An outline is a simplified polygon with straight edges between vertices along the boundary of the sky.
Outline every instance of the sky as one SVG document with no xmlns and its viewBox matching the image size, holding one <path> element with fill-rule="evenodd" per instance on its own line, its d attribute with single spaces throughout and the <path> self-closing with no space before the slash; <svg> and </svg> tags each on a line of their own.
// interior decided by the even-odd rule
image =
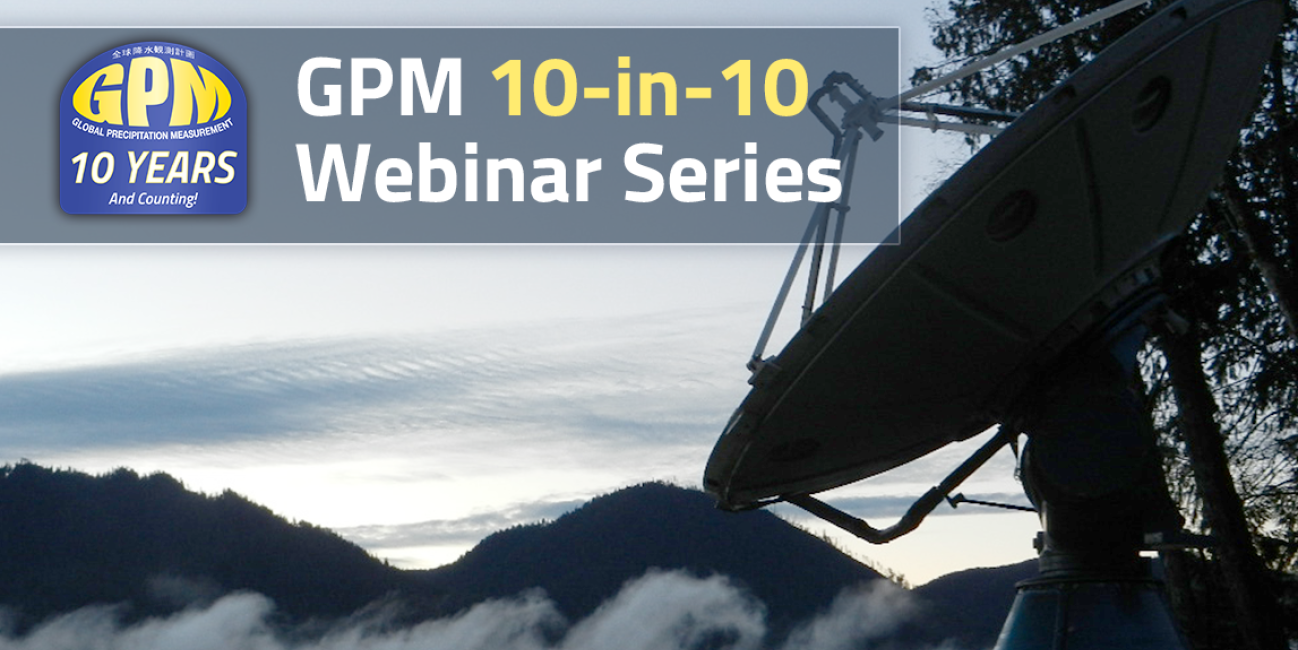
<svg viewBox="0 0 1298 650">
<path fill-rule="evenodd" d="M 20 460 L 99 473 L 123 466 L 141 472 L 166 471 L 200 492 L 234 490 L 290 519 L 326 526 L 401 567 L 431 567 L 452 561 L 492 530 L 554 518 L 595 495 L 652 479 L 697 488 L 711 447 L 748 387 L 745 365 L 794 250 L 784 246 L 9 246 L 0 251 L 0 277 L 7 278 L 0 333 L 0 463 Z M 921 3 L 845 2 L 406 2 L 343 3 L 236 0 L 198 5 L 156 1 L 7 3 L 0 10 L 0 25 L 897 25 L 901 31 L 903 79 L 915 65 L 934 62 Z M 887 546 L 871 547 L 786 507 L 776 511 L 816 532 L 831 532 L 846 550 L 920 584 L 952 570 L 1027 560 L 1038 523 L 1032 514 L 944 507 L 917 532 Z M 885 524 L 971 453 L 977 439 L 832 495 L 859 516 Z M 901 141 L 903 214 L 916 204 L 968 155 L 959 137 L 913 130 L 895 134 Z M 1022 502 L 1011 459 L 1005 452 L 961 489 L 968 496 Z M 857 246 L 844 254 L 849 269 L 870 250 Z M 793 332 L 786 315 L 771 353 Z"/>
</svg>

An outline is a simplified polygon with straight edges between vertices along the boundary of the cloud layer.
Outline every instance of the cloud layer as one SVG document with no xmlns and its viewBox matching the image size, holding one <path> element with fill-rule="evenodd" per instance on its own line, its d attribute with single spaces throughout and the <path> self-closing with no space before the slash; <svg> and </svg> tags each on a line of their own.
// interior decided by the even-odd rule
<svg viewBox="0 0 1298 650">
<path fill-rule="evenodd" d="M 0 650 L 609 650 L 695 650 L 844 650 L 867 647 L 886 638 L 913 617 L 917 609 L 909 593 L 884 581 L 842 592 L 831 608 L 799 626 L 783 641 L 768 638 L 764 606 L 722 576 L 699 578 L 684 573 L 653 571 L 630 583 L 586 619 L 569 624 L 541 591 L 528 592 L 511 599 L 485 602 L 455 616 L 395 629 L 382 609 L 335 626 L 322 633 L 277 629 L 271 622 L 275 605 L 261 595 L 241 592 L 164 619 L 151 619 L 129 627 L 118 624 L 113 607 L 87 608 L 50 620 L 22 637 L 0 633 Z"/>
<path fill-rule="evenodd" d="M 377 435 L 417 429 L 431 433 L 455 428 L 507 429 L 544 423 L 547 432 L 600 438 L 663 439 L 717 429 L 742 388 L 738 365 L 724 362 L 733 350 L 718 350 L 708 343 L 721 325 L 717 316 L 693 318 L 577 320 L 536 327 L 453 331 L 423 338 L 393 337 L 239 345 L 155 355 L 135 362 L 0 375 L 0 407 L 6 414 L 0 432 L 10 449 L 146 445 L 178 442 L 204 444 L 350 431 L 372 431 Z M 730 377 L 717 371 L 735 365 Z"/>
</svg>

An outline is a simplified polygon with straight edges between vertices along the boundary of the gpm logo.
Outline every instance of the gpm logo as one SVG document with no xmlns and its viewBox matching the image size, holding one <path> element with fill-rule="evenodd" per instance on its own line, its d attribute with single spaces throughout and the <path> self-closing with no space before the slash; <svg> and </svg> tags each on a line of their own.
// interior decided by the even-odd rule
<svg viewBox="0 0 1298 650">
<path fill-rule="evenodd" d="M 247 206 L 247 101 L 239 82 L 225 66 L 198 50 L 173 43 L 147 42 L 129 44 L 100 54 L 80 68 L 66 84 L 60 102 L 60 203 L 68 214 L 237 214 Z"/>
<path fill-rule="evenodd" d="M 94 72 L 78 86 L 72 97 L 72 105 L 76 112 L 92 122 L 123 126 L 123 102 L 126 108 L 127 124 L 133 127 L 150 127 L 148 107 L 163 105 L 174 95 L 170 113 L 169 127 L 203 124 L 223 118 L 230 109 L 231 95 L 229 89 L 215 73 L 182 59 L 171 58 L 167 61 L 155 56 L 141 56 L 130 61 L 129 68 L 121 63 L 113 63 Z"/>
</svg>

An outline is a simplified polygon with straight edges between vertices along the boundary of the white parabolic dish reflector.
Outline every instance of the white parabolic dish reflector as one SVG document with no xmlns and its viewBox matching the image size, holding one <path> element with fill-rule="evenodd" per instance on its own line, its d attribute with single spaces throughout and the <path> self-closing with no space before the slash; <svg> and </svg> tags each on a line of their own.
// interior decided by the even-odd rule
<svg viewBox="0 0 1298 650">
<path fill-rule="evenodd" d="M 1114 44 L 1042 99 L 933 193 L 899 228 L 900 245 L 877 248 L 838 288 L 827 302 L 762 371 L 716 445 L 705 472 L 705 486 L 727 510 L 751 507 L 787 495 L 818 492 L 881 473 L 981 431 L 1011 414 L 1016 399 L 1065 351 L 1118 311 L 1136 309 L 1157 278 L 1157 257 L 1168 242 L 1184 230 L 1217 180 L 1254 103 L 1262 69 L 1281 21 L 1281 3 L 1270 0 L 1187 0 L 1168 7 Z"/>
</svg>

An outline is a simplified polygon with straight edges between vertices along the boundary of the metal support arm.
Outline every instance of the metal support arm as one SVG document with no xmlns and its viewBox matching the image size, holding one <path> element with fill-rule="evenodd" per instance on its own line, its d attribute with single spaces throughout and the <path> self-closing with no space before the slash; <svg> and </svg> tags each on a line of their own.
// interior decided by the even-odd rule
<svg viewBox="0 0 1298 650">
<path fill-rule="evenodd" d="M 933 487 L 917 500 L 895 524 L 883 529 L 874 528 L 864 521 L 806 494 L 784 496 L 784 500 L 873 544 L 883 544 L 896 539 L 916 529 L 925 518 L 958 486 L 984 464 L 998 451 L 1017 435 L 1005 425 L 1001 425 L 993 438 L 987 442 L 937 486 Z"/>
</svg>

